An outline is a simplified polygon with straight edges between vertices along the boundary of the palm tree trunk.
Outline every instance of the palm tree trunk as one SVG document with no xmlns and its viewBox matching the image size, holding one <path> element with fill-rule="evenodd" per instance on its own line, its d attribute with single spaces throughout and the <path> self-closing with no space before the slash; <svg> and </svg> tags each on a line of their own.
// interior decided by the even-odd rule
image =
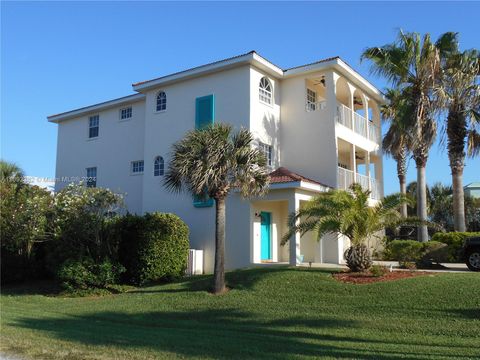
<svg viewBox="0 0 480 360">
<path fill-rule="evenodd" d="M 454 227 L 455 231 L 464 232 L 466 231 L 465 218 L 464 196 L 463 181 L 463 171 L 455 173 L 452 172 L 452 179 L 453 197 L 454 219 Z"/>
<path fill-rule="evenodd" d="M 225 271 L 224 267 L 225 245 L 225 198 L 220 198 L 215 200 L 216 206 L 216 232 L 215 239 L 216 243 L 215 254 L 214 277 L 214 288 L 213 290 L 214 294 L 222 294 L 225 290 Z"/>
<path fill-rule="evenodd" d="M 465 221 L 464 195 L 463 186 L 463 174 L 465 155 L 465 140 L 467 136 L 467 126 L 465 117 L 462 113 L 463 109 L 452 107 L 449 111 L 447 119 L 448 153 L 452 176 L 453 200 L 454 226 L 455 231 L 459 231 L 463 232 L 466 230 Z"/>
<path fill-rule="evenodd" d="M 397 165 L 397 174 L 399 179 L 400 191 L 401 195 L 406 195 L 406 150 L 404 146 L 401 150 L 400 148 L 395 158 Z M 408 216 L 407 211 L 407 203 L 402 203 L 400 210 L 401 215 L 405 218 Z"/>
<path fill-rule="evenodd" d="M 402 195 L 406 195 L 406 179 L 405 175 L 399 175 L 400 192 Z M 403 202 L 400 208 L 400 213 L 403 218 L 405 218 L 408 216 L 407 211 L 407 204 Z"/>
<path fill-rule="evenodd" d="M 427 221 L 427 207 L 426 184 L 426 164 L 417 164 L 417 215 L 420 220 Z M 417 237 L 418 241 L 423 242 L 428 242 L 428 230 L 426 225 L 418 225 Z"/>
</svg>

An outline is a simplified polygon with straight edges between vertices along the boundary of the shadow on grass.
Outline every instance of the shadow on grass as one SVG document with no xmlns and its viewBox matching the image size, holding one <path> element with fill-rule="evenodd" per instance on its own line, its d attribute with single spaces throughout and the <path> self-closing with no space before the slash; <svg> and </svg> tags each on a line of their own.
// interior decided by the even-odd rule
<svg viewBox="0 0 480 360">
<path fill-rule="evenodd" d="M 352 321 L 347 321 L 318 316 L 314 319 L 296 318 L 289 318 L 273 321 L 262 321 L 251 314 L 230 308 L 197 311 L 153 312 L 134 314 L 115 312 L 103 312 L 63 318 L 49 318 L 45 319 L 23 318 L 17 320 L 8 325 L 44 332 L 49 337 L 90 345 L 114 346 L 122 350 L 131 351 L 145 350 L 155 352 L 175 353 L 182 356 L 206 357 L 216 359 L 250 358 L 281 359 L 301 356 L 388 360 L 409 358 L 414 359 L 427 359 L 425 352 L 418 348 L 412 353 L 412 344 L 407 344 L 400 348 L 393 342 L 362 339 L 360 325 Z M 355 332 L 358 336 L 338 336 L 338 329 L 356 328 Z M 376 350 L 371 347 L 376 346 Z"/>
<path fill-rule="evenodd" d="M 252 290 L 256 284 L 267 277 L 274 276 L 279 273 L 298 272 L 314 272 L 329 275 L 335 270 L 321 269 L 292 268 L 287 266 L 267 266 L 269 267 L 254 268 L 228 272 L 226 274 L 226 284 L 228 288 L 239 290 Z M 166 287 L 150 289 L 151 286 L 156 284 L 150 284 L 143 288 L 139 288 L 129 293 L 169 293 L 205 291 L 211 291 L 213 284 L 213 275 L 199 275 L 201 276 L 185 277 L 173 283 L 177 285 L 175 288 Z"/>
</svg>

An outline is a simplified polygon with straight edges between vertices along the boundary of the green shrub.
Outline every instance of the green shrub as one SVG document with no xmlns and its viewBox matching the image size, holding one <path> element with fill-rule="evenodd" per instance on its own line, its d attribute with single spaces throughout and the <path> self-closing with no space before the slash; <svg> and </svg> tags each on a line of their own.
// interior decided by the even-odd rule
<svg viewBox="0 0 480 360">
<path fill-rule="evenodd" d="M 388 272 L 388 270 L 385 266 L 377 265 L 372 265 L 369 270 L 372 276 L 376 277 L 380 277 L 384 275 Z"/>
<path fill-rule="evenodd" d="M 64 288 L 69 291 L 92 289 L 104 289 L 118 282 L 120 274 L 125 271 L 125 268 L 119 264 L 115 264 L 107 259 L 97 265 L 92 259 L 87 257 L 80 260 L 67 260 L 60 268 L 57 274 L 57 276 Z"/>
<path fill-rule="evenodd" d="M 480 236 L 480 232 L 454 232 L 444 233 L 438 232 L 433 235 L 431 240 L 434 241 L 444 243 L 448 245 L 448 251 L 447 262 L 462 262 L 462 250 L 463 244 L 466 238 L 472 236 Z"/>
<path fill-rule="evenodd" d="M 427 265 L 433 263 L 440 263 L 447 262 L 449 257 L 449 249 L 447 244 L 441 242 L 431 240 L 431 241 L 427 242 L 423 244 L 423 253 L 421 261 L 422 263 Z"/>
<path fill-rule="evenodd" d="M 421 259 L 423 252 L 423 243 L 413 240 L 392 240 L 387 246 L 385 250 L 385 255 L 388 260 L 393 260 L 401 262 L 415 262 Z"/>
<path fill-rule="evenodd" d="M 117 228 L 119 238 L 119 261 L 126 269 L 124 280 L 132 284 L 141 285 L 149 282 L 170 280 L 182 276 L 186 268 L 189 245 L 189 231 L 187 226 L 177 215 L 162 213 L 148 213 L 143 216 L 127 215 L 118 221 Z"/>
</svg>

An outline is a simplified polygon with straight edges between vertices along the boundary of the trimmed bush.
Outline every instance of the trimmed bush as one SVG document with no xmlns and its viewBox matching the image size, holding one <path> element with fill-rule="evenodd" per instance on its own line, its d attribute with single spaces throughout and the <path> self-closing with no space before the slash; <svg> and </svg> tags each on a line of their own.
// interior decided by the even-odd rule
<svg viewBox="0 0 480 360">
<path fill-rule="evenodd" d="M 113 263 L 107 259 L 97 265 L 92 259 L 87 257 L 79 260 L 67 260 L 60 268 L 57 274 L 57 278 L 60 280 L 62 286 L 68 291 L 73 291 L 79 289 L 104 289 L 117 283 L 121 273 L 125 271 L 124 267 L 118 264 Z"/>
<path fill-rule="evenodd" d="M 388 260 L 395 260 L 401 262 L 416 262 L 420 260 L 423 254 L 423 244 L 415 240 L 392 240 L 387 246 L 385 250 L 385 255 Z"/>
<path fill-rule="evenodd" d="M 428 242 L 423 244 L 423 255 L 421 260 L 422 264 L 427 265 L 432 263 L 436 263 L 438 264 L 443 262 L 447 262 L 449 257 L 449 249 L 447 244 L 432 240 Z"/>
<path fill-rule="evenodd" d="M 177 215 L 165 213 L 148 213 L 143 216 L 128 215 L 119 220 L 118 224 L 119 246 L 119 261 L 126 269 L 124 280 L 131 284 L 140 285 L 155 281 L 168 281 L 183 276 L 186 268 L 189 246 L 189 228 Z"/>
<path fill-rule="evenodd" d="M 440 242 L 448 245 L 448 254 L 446 262 L 463 262 L 462 257 L 462 250 L 464 241 L 467 237 L 476 236 L 480 236 L 480 232 L 451 232 L 447 233 L 437 232 L 432 237 L 432 241 Z"/>
</svg>

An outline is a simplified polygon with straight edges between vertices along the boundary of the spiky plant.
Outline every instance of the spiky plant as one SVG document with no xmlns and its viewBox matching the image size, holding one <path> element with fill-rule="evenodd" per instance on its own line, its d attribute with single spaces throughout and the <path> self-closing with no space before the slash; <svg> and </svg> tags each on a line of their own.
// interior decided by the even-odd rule
<svg viewBox="0 0 480 360">
<path fill-rule="evenodd" d="M 318 240 L 326 234 L 339 234 L 347 237 L 351 241 L 351 246 L 345 253 L 348 267 L 353 271 L 362 271 L 368 269 L 371 265 L 370 251 L 365 244 L 368 240 L 379 236 L 385 227 L 397 227 L 401 225 L 412 224 L 418 225 L 421 221 L 416 218 L 403 218 L 398 209 L 401 204 L 410 202 L 407 197 L 399 193 L 387 196 L 373 206 L 369 206 L 369 190 L 363 190 L 359 184 L 353 184 L 349 190 L 332 190 L 321 194 L 305 204 L 299 211 L 290 215 L 289 220 L 289 229 L 282 240 L 282 244 L 288 242 L 291 236 L 298 232 L 302 235 L 310 231 L 315 232 Z"/>
<path fill-rule="evenodd" d="M 225 235 L 225 219 L 226 199 L 229 193 L 236 188 L 243 197 L 259 196 L 267 192 L 269 181 L 265 156 L 257 149 L 252 146 L 253 138 L 248 130 L 242 129 L 234 134 L 231 126 L 226 124 L 215 124 L 208 127 L 187 133 L 183 139 L 173 145 L 173 154 L 165 176 L 165 184 L 168 189 L 175 192 L 186 191 L 197 197 L 204 198 L 209 197 L 215 199 L 216 209 L 216 220 L 214 282 L 213 292 L 217 294 L 225 292 L 224 257 Z"/>
</svg>

